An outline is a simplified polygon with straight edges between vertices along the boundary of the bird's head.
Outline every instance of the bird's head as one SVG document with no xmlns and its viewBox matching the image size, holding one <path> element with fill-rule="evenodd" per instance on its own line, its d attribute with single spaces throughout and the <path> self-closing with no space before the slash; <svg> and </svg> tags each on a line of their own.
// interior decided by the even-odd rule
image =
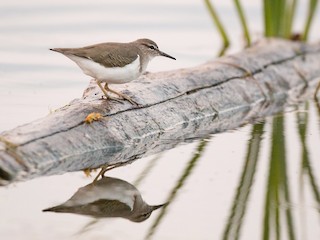
<svg viewBox="0 0 320 240">
<path fill-rule="evenodd" d="M 135 43 L 136 43 L 138 48 L 143 52 L 149 56 L 149 58 L 152 58 L 158 56 L 162 56 L 170 58 L 175 60 L 177 59 L 159 50 L 158 45 L 153 41 L 149 39 L 139 39 L 134 42 Z"/>
<path fill-rule="evenodd" d="M 132 220 L 130 221 L 136 222 L 140 222 L 144 221 L 150 217 L 153 211 L 162 207 L 168 204 L 154 205 L 151 206 L 146 204 L 142 207 L 141 207 L 140 211 L 138 211 L 128 219 Z"/>
</svg>

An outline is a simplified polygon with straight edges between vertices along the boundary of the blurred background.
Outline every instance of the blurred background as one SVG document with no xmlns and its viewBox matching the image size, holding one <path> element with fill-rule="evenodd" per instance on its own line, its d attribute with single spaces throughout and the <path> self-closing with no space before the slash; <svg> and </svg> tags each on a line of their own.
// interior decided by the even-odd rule
<svg viewBox="0 0 320 240">
<path fill-rule="evenodd" d="M 320 239 L 320 148 L 320 108 L 317 102 L 309 101 L 259 123 L 176 147 L 166 152 L 138 160 L 130 165 L 112 170 L 108 175 L 123 179 L 135 185 L 149 204 L 159 204 L 170 201 L 168 206 L 153 213 L 149 219 L 141 223 L 134 223 L 124 219 L 104 219 L 92 223 L 92 218 L 69 214 L 42 213 L 42 209 L 64 202 L 79 188 L 91 182 L 95 174 L 88 178 L 83 172 L 70 173 L 59 176 L 45 177 L 0 188 L 0 239 L 302 239 Z M 30 0 L 22 1 L 13 0 L 0 2 L 0 111 L 0 132 L 39 118 L 81 96 L 90 79 L 70 60 L 47 49 L 55 47 L 79 47 L 101 42 L 127 42 L 142 38 L 149 38 L 157 42 L 161 50 L 177 58 L 174 62 L 164 58 L 156 58 L 149 65 L 148 70 L 152 72 L 184 68 L 198 65 L 219 55 L 223 42 L 214 23 L 206 1 L 195 0 L 157 1 L 138 0 L 96 1 L 50 1 Z M 211 0 L 231 42 L 226 54 L 240 51 L 247 44 L 234 1 L 215 1 Z M 252 43 L 265 35 L 263 1 L 245 0 L 243 6 Z M 295 18 L 292 27 L 292 32 L 303 32 L 309 10 L 309 1 L 287 1 L 297 2 Z M 320 34 L 319 6 L 314 13 L 315 17 L 308 36 L 310 42 L 319 41 Z"/>
</svg>

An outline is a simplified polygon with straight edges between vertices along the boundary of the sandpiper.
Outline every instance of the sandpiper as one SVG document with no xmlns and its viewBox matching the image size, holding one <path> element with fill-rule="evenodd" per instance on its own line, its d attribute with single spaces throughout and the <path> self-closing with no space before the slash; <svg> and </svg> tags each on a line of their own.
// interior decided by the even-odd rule
<svg viewBox="0 0 320 240">
<path fill-rule="evenodd" d="M 108 177 L 104 177 L 97 181 L 80 188 L 69 200 L 62 204 L 54 207 L 49 208 L 42 210 L 45 212 L 50 212 L 71 213 L 91 216 L 97 218 L 104 218 L 119 217 L 127 219 L 134 222 L 141 222 L 149 218 L 153 211 L 166 205 L 167 204 L 155 205 L 148 205 L 142 198 L 141 194 L 135 186 L 125 181 L 120 179 Z"/>
<path fill-rule="evenodd" d="M 85 74 L 94 78 L 107 99 L 119 100 L 108 95 L 107 91 L 114 93 L 127 100 L 132 104 L 138 104 L 129 97 L 119 92 L 114 91 L 108 87 L 108 84 L 120 84 L 127 83 L 138 78 L 142 74 L 145 72 L 148 64 L 155 56 L 164 56 L 176 60 L 175 58 L 159 50 L 157 44 L 153 41 L 149 39 L 139 39 L 133 42 L 125 43 L 109 42 L 92 45 L 80 48 L 54 48 L 49 50 L 61 53 L 76 63 L 82 70 Z M 104 87 L 102 87 L 101 83 L 105 83 Z"/>
</svg>

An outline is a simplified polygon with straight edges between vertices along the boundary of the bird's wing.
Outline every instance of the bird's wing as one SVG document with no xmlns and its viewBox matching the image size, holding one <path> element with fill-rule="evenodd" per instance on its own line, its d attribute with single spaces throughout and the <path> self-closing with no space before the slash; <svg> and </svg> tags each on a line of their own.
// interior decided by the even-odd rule
<svg viewBox="0 0 320 240">
<path fill-rule="evenodd" d="M 94 202 L 88 204 L 75 206 L 67 206 L 61 205 L 43 210 L 44 211 L 71 213 L 85 215 L 89 215 L 95 217 L 124 217 L 131 213 L 131 208 L 127 205 L 121 202 L 116 200 L 101 199 Z"/>
<path fill-rule="evenodd" d="M 132 48 L 128 48 L 128 46 L 124 44 L 102 43 L 103 44 L 98 44 L 82 48 L 73 49 L 69 49 L 61 53 L 66 54 L 71 54 L 80 57 L 89 59 L 102 65 L 109 68 L 116 67 L 123 67 L 137 59 L 138 55 L 137 56 L 137 51 L 132 51 Z"/>
<path fill-rule="evenodd" d="M 89 204 L 88 207 L 92 209 L 99 209 L 100 216 L 103 217 L 121 217 L 125 216 L 131 212 L 131 208 L 128 205 L 117 200 L 100 199 L 100 200 L 94 202 Z"/>
</svg>

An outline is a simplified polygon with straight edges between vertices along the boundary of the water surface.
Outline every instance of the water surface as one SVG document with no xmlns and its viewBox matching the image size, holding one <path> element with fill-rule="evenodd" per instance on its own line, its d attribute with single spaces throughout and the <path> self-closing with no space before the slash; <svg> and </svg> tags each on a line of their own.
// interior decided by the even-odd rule
<svg viewBox="0 0 320 240">
<path fill-rule="evenodd" d="M 320 239 L 320 178 L 320 148 L 320 115 L 316 103 L 312 101 L 295 108 L 286 109 L 285 113 L 270 117 L 255 125 L 248 125 L 239 129 L 182 145 L 161 154 L 141 159 L 130 165 L 107 172 L 109 176 L 122 179 L 136 186 L 147 203 L 154 205 L 169 202 L 168 206 L 153 213 L 150 218 L 141 223 L 134 223 L 124 219 L 104 219 L 94 222 L 92 218 L 69 214 L 44 213 L 40 210 L 65 202 L 79 188 L 88 184 L 93 180 L 95 173 L 90 177 L 81 172 L 40 178 L 0 188 L 0 234 L 3 239 L 236 239 L 276 239 L 277 235 L 284 239 Z M 53 47 L 81 46 L 103 41 L 131 41 L 144 36 L 156 41 L 162 50 L 178 58 L 175 62 L 159 58 L 152 60 L 149 71 L 161 71 L 200 64 L 214 57 L 219 51 L 220 40 L 202 2 L 197 0 L 152 2 L 143 0 L 137 1 L 80 1 L 69 3 L 61 0 L 52 2 L 31 0 L 2 2 L 0 10 L 0 52 L 2 57 L 0 61 L 0 132 L 47 115 L 51 111 L 66 104 L 74 98 L 80 97 L 89 80 L 72 62 L 60 55 L 47 51 Z M 241 30 L 230 3 L 220 3 L 218 7 L 233 39 L 241 39 Z M 252 31 L 259 36 L 261 32 L 260 6 L 254 1 L 249 1 L 247 7 Z M 235 51 L 242 46 L 242 42 L 237 40 L 230 52 Z M 314 30 L 310 39 L 318 39 L 318 33 Z M 296 24 L 298 28 L 303 21 L 300 17 Z M 312 28 L 319 29 L 319 20 Z"/>
</svg>

